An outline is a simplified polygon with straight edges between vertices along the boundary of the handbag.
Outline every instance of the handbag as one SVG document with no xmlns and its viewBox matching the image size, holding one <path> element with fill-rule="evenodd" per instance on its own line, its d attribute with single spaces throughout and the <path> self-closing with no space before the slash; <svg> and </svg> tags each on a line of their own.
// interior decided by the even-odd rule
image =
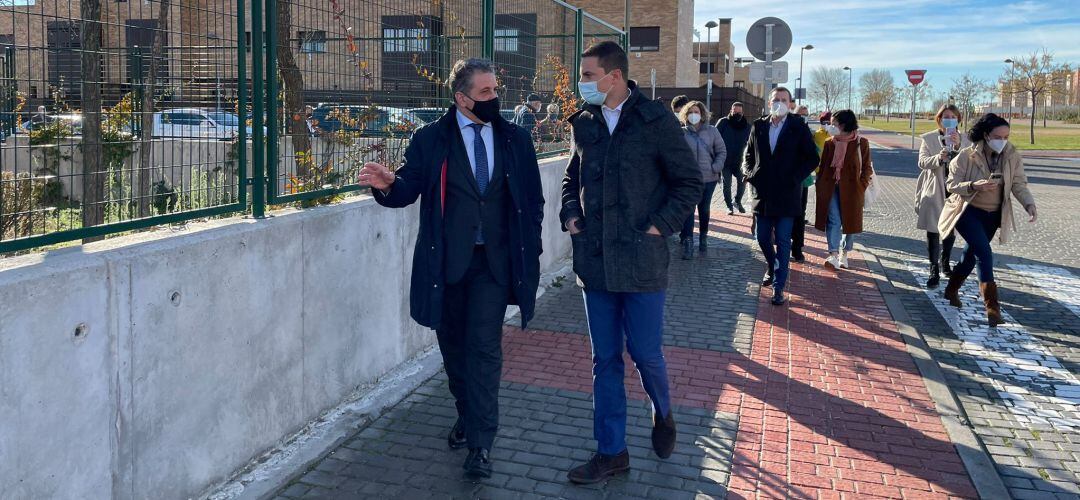
<svg viewBox="0 0 1080 500">
<path fill-rule="evenodd" d="M 881 187 L 879 182 L 876 177 L 876 173 L 873 168 L 872 162 L 870 166 L 871 172 L 869 183 L 864 193 L 864 208 L 868 207 L 875 203 L 879 198 L 881 194 Z M 860 153 L 857 158 L 858 158 L 859 171 L 861 172 L 862 168 L 862 162 L 861 158 L 862 144 L 860 140 Z"/>
</svg>

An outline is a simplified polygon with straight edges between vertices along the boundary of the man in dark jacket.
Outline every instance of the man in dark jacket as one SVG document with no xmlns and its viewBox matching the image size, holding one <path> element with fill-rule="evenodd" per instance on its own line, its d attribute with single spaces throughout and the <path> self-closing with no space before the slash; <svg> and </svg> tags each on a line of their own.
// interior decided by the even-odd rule
<svg viewBox="0 0 1080 500">
<path fill-rule="evenodd" d="M 794 219 L 802 214 L 801 196 L 803 180 L 812 173 L 818 162 L 818 153 L 807 123 L 797 117 L 788 117 L 793 105 L 790 91 L 783 87 L 775 87 L 770 94 L 771 110 L 769 115 L 754 122 L 745 152 L 744 175 L 753 188 L 753 208 L 757 239 L 769 265 L 761 286 L 774 286 L 773 305 L 782 305 L 786 300 L 783 290 L 787 279 Z"/>
<path fill-rule="evenodd" d="M 570 118 L 574 142 L 563 185 L 560 219 L 573 241 L 573 267 L 583 288 L 593 353 L 594 411 L 594 436 L 598 443 L 597 453 L 586 463 L 569 471 L 569 480 L 579 484 L 599 482 L 630 469 L 626 440 L 626 403 L 622 347 L 625 342 L 653 406 L 652 445 L 658 456 L 666 459 L 673 451 L 676 433 L 669 392 L 669 383 L 662 349 L 664 305 L 670 255 L 666 237 L 678 231 L 702 195 L 702 178 L 675 116 L 662 105 L 643 96 L 634 82 L 627 80 L 628 62 L 625 52 L 614 42 L 603 42 L 586 49 L 581 58 L 579 91 L 587 104 Z"/>
<path fill-rule="evenodd" d="M 744 158 L 744 150 L 750 135 L 750 125 L 743 114 L 743 104 L 735 101 L 731 106 L 728 116 L 722 118 L 717 122 L 716 126 L 724 140 L 728 153 L 722 175 L 722 182 L 724 199 L 728 210 L 728 215 L 732 215 L 736 207 L 741 214 L 746 212 L 742 204 L 745 188 L 742 173 L 742 162 Z M 731 190 L 733 176 L 736 181 L 736 192 L 733 205 Z"/>
<path fill-rule="evenodd" d="M 519 112 L 515 114 L 513 123 L 524 129 L 531 134 L 534 130 L 537 124 L 536 114 L 541 110 L 542 102 L 540 96 L 534 93 L 530 93 L 526 98 Z"/>
<path fill-rule="evenodd" d="M 361 171 L 360 182 L 373 188 L 374 199 L 383 206 L 398 208 L 408 206 L 421 197 L 419 232 L 413 258 L 411 289 L 411 315 L 418 323 L 436 330 L 452 394 L 457 402 L 458 418 L 447 439 L 451 449 L 470 448 L 464 467 L 469 478 L 491 477 L 490 452 L 498 426 L 498 394 L 502 361 L 501 338 L 503 320 L 508 303 L 520 305 L 523 329 L 532 316 L 539 277 L 539 261 L 544 200 L 535 151 L 528 133 L 500 117 L 496 80 L 491 63 L 477 58 L 456 62 L 448 81 L 455 103 L 439 120 L 416 131 L 406 150 L 404 164 L 392 174 L 383 164 L 367 163 Z"/>
</svg>

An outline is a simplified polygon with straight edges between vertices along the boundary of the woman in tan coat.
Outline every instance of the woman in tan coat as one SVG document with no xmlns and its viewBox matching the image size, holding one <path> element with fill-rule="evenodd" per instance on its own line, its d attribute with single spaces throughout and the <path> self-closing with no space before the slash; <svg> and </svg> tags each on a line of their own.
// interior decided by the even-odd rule
<svg viewBox="0 0 1080 500">
<path fill-rule="evenodd" d="M 923 135 L 918 160 L 919 174 L 916 191 L 915 204 L 918 229 L 926 231 L 928 254 L 930 265 L 926 288 L 935 288 L 940 284 L 940 274 L 951 275 L 950 257 L 955 240 L 955 233 L 949 233 L 942 238 L 938 231 L 938 221 L 947 196 L 945 185 L 949 170 L 949 163 L 964 148 L 971 145 L 970 140 L 958 132 L 962 123 L 960 110 L 954 105 L 946 104 L 940 108 L 935 117 L 938 128 Z"/>
<path fill-rule="evenodd" d="M 1035 222 L 1037 214 L 1033 196 L 1029 190 L 1021 156 L 1014 146 L 1008 143 L 1010 129 L 1008 121 L 990 112 L 977 121 L 968 134 L 973 145 L 962 150 L 950 164 L 950 174 L 946 184 L 950 195 L 942 211 L 938 224 L 939 234 L 947 234 L 954 229 L 968 242 L 962 259 L 953 270 L 944 294 L 954 307 L 962 307 L 958 291 L 978 262 L 978 276 L 988 321 L 992 327 L 1003 323 L 993 271 L 993 255 L 990 241 L 1000 228 L 1000 241 L 1005 244 L 1015 229 L 1012 199 L 1018 200 L 1030 217 L 1030 222 Z"/>
<path fill-rule="evenodd" d="M 819 173 L 816 183 L 816 208 L 815 227 L 826 233 L 829 255 L 824 265 L 833 269 L 848 267 L 847 253 L 852 250 L 854 242 L 853 235 L 862 232 L 864 200 L 864 194 L 873 171 L 868 140 L 857 135 L 858 125 L 855 113 L 850 110 L 842 110 L 832 114 L 831 123 L 827 128 L 832 137 L 825 142 L 819 164 Z"/>
</svg>

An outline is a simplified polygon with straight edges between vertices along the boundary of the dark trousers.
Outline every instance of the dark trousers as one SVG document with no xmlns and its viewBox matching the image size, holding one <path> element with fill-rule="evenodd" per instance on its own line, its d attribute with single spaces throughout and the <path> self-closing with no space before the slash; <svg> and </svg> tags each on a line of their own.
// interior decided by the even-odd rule
<svg viewBox="0 0 1080 500">
<path fill-rule="evenodd" d="M 791 248 L 794 253 L 802 252 L 805 240 L 806 210 L 808 202 L 808 187 L 803 187 L 801 203 L 802 211 L 800 216 L 797 216 L 793 222 L 792 233 L 792 243 Z"/>
<path fill-rule="evenodd" d="M 653 411 L 664 418 L 671 412 L 669 383 L 663 351 L 663 323 L 666 292 L 640 293 L 615 293 L 603 291 L 586 290 L 584 294 L 593 359 L 594 393 L 594 437 L 598 443 L 598 452 L 605 455 L 616 455 L 627 449 L 626 438 L 627 406 L 624 384 L 625 372 L 623 357 L 623 344 L 625 343 L 639 375 L 643 387 L 652 402 Z"/>
<path fill-rule="evenodd" d="M 741 205 L 745 190 L 745 184 L 743 181 L 743 175 L 741 170 L 741 166 L 736 166 L 730 169 L 725 168 L 722 173 L 723 192 L 725 203 L 729 210 L 733 208 L 733 202 L 731 194 L 731 189 L 732 179 L 734 178 L 736 182 L 736 191 L 734 203 Z"/>
<path fill-rule="evenodd" d="M 937 232 L 927 232 L 928 256 L 931 264 L 936 265 L 943 261 L 950 261 L 951 257 L 951 253 L 956 240 L 955 231 L 950 233 L 943 240 Z"/>
<path fill-rule="evenodd" d="M 756 238 L 766 260 L 770 273 L 776 273 L 773 286 L 776 292 L 780 292 L 784 290 L 788 276 L 791 244 L 791 234 L 794 221 L 793 217 L 781 217 L 756 215 L 755 220 L 755 228 Z"/>
<path fill-rule="evenodd" d="M 989 212 L 969 205 L 960 217 L 955 227 L 956 231 L 963 237 L 967 244 L 960 262 L 953 270 L 953 275 L 959 274 L 963 279 L 970 275 L 977 262 L 978 266 L 978 277 L 980 282 L 993 282 L 993 254 L 990 242 L 1001 224 L 1001 211 Z"/>
<path fill-rule="evenodd" d="M 448 285 L 444 294 L 442 327 L 436 332 L 449 382 L 449 388 L 456 401 L 457 413 L 462 419 L 469 448 L 491 448 L 498 428 L 498 395 L 502 364 L 502 326 L 511 292 L 509 285 L 499 285 L 492 275 L 486 254 L 482 246 L 477 246 L 464 278 L 456 284 Z"/>
<path fill-rule="evenodd" d="M 710 211 L 711 203 L 717 183 L 716 181 L 705 183 L 702 197 L 697 206 L 697 210 L 699 222 L 699 235 L 702 241 L 707 237 L 710 218 Z M 692 238 L 694 226 L 694 214 L 691 212 L 684 224 L 679 239 L 684 240 Z"/>
</svg>

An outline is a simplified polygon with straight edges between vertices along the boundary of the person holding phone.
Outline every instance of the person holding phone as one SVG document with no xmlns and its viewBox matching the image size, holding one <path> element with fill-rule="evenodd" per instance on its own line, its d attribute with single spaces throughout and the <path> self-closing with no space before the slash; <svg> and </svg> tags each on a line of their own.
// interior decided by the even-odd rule
<svg viewBox="0 0 1080 500">
<path fill-rule="evenodd" d="M 935 288 L 939 285 L 941 274 L 951 275 L 951 254 L 955 239 L 955 234 L 951 232 L 943 236 L 938 233 L 938 222 L 948 194 L 945 185 L 949 172 L 949 163 L 956 157 L 960 150 L 971 145 L 969 139 L 958 131 L 962 121 L 960 110 L 953 104 L 944 104 L 935 115 L 937 129 L 923 134 L 917 164 L 920 171 L 916 188 L 915 209 L 917 216 L 917 228 L 926 232 L 928 256 L 930 262 L 929 277 L 926 283 L 926 288 Z"/>
<path fill-rule="evenodd" d="M 1028 188 L 1022 158 L 1017 149 L 1009 143 L 1010 125 L 1006 120 L 995 114 L 988 113 L 975 122 L 968 135 L 973 145 L 963 148 L 951 162 L 946 187 L 951 194 L 945 204 L 938 223 L 939 234 L 948 234 L 955 229 L 967 243 L 962 259 L 952 271 L 944 295 L 954 307 L 962 307 L 958 290 L 978 263 L 978 277 L 989 326 L 997 326 L 1003 322 L 993 270 L 993 255 L 990 241 L 1000 228 L 1000 241 L 1005 244 L 1016 229 L 1013 217 L 1013 198 L 1020 202 L 1033 224 L 1038 219 L 1034 197 Z"/>
</svg>

